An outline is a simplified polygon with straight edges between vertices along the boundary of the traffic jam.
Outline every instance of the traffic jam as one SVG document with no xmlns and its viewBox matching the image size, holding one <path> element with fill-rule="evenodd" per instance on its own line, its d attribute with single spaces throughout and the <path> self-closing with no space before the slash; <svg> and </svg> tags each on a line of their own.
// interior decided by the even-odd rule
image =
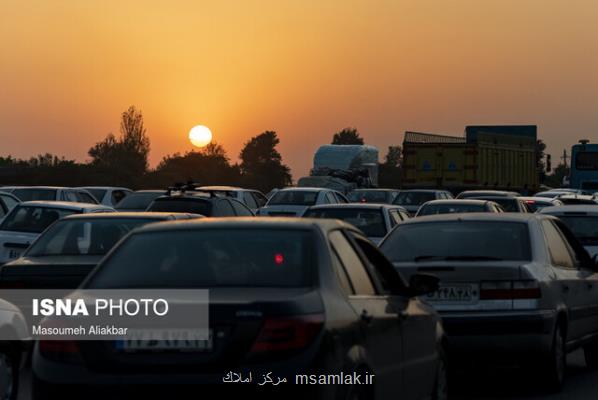
<svg viewBox="0 0 598 400">
<path fill-rule="evenodd" d="M 583 142 L 573 146 L 572 169 L 567 184 L 558 188 L 540 187 L 533 150 L 537 135 L 534 126 L 469 126 L 463 138 L 407 132 L 403 146 L 403 179 L 401 187 L 383 188 L 376 186 L 377 151 L 366 145 L 324 145 L 315 153 L 312 174 L 299 180 L 297 186 L 277 188 L 266 194 L 251 188 L 208 186 L 190 182 L 161 189 L 135 191 L 121 187 L 0 186 L 0 293 L 9 290 L 134 290 L 207 289 L 209 293 L 209 335 L 204 339 L 177 338 L 138 340 L 55 340 L 45 337 L 0 341 L 0 399 L 172 398 L 209 389 L 247 394 L 330 399 L 460 399 L 455 391 L 463 375 L 480 368 L 515 368 L 520 375 L 538 377 L 530 385 L 536 395 L 559 393 L 567 382 L 567 357 L 582 351 L 586 369 L 598 368 L 598 199 L 593 195 L 591 178 L 598 168 L 598 146 Z M 27 318 L 20 309 L 0 295 L 0 331 L 10 330 Z M 66 302 L 45 303 L 34 300 L 36 310 L 44 304 L 47 315 L 66 307 Z"/>
</svg>

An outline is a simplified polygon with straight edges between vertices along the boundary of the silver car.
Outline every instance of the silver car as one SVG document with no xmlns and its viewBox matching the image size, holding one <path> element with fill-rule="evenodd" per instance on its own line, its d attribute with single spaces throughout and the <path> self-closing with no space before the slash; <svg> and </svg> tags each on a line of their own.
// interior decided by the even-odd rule
<svg viewBox="0 0 598 400">
<path fill-rule="evenodd" d="M 566 205 L 559 207 L 547 207 L 539 211 L 540 213 L 555 216 L 564 222 L 578 239 L 592 257 L 598 255 L 598 207 L 591 205 Z"/>
<path fill-rule="evenodd" d="M 552 216 L 525 213 L 513 214 L 472 213 L 456 215 L 447 214 L 413 219 L 399 224 L 379 246 L 401 274 L 407 278 L 416 273 L 435 273 L 440 279 L 440 289 L 426 298 L 441 313 L 449 338 L 450 350 L 459 354 L 458 359 L 474 357 L 486 362 L 503 357 L 507 360 L 533 360 L 535 371 L 541 371 L 544 379 L 556 391 L 562 386 L 567 352 L 583 346 L 588 367 L 598 367 L 598 275 L 595 263 L 563 222 Z"/>
</svg>

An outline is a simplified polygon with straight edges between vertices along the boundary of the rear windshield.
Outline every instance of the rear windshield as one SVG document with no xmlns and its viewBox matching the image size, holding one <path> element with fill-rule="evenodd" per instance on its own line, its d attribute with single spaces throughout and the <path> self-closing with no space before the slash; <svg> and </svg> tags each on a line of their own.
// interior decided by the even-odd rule
<svg viewBox="0 0 598 400">
<path fill-rule="evenodd" d="M 504 197 L 495 197 L 497 198 L 488 199 L 486 200 L 492 201 L 498 204 L 507 212 L 518 212 L 520 211 L 518 207 L 518 200 L 514 198 Z"/>
<path fill-rule="evenodd" d="M 485 205 L 477 204 L 431 204 L 429 205 L 425 205 L 418 211 L 418 216 L 441 214 L 458 213 L 464 213 L 483 212 L 488 211 Z"/>
<path fill-rule="evenodd" d="M 562 220 L 582 243 L 586 245 L 598 245 L 598 218 L 585 215 L 574 216 L 570 215 L 559 215 L 558 218 Z"/>
<path fill-rule="evenodd" d="M 48 189 L 26 188 L 17 188 L 11 193 L 22 201 L 48 200 L 52 201 L 56 200 L 56 189 Z"/>
<path fill-rule="evenodd" d="M 138 233 L 131 236 L 103 263 L 98 271 L 88 282 L 87 288 L 202 288 L 225 287 L 306 287 L 312 285 L 315 258 L 311 233 L 307 231 L 250 229 L 237 230 L 231 229 L 212 229 Z"/>
<path fill-rule="evenodd" d="M 156 199 L 148 209 L 148 211 L 159 212 L 175 212 L 199 214 L 206 216 L 210 216 L 212 207 L 211 203 L 208 201 L 203 201 L 200 199 L 187 199 L 165 198 L 163 199 Z"/>
<path fill-rule="evenodd" d="M 27 206 L 19 206 L 14 208 L 5 218 L 0 226 L 0 230 L 35 233 L 40 233 L 57 220 L 66 216 L 76 213 L 80 213 L 80 211 L 54 208 Z"/>
<path fill-rule="evenodd" d="M 93 188 L 95 189 L 84 189 L 88 192 L 99 202 L 101 202 L 105 195 L 107 191 L 108 190 L 103 189 L 99 189 Z"/>
<path fill-rule="evenodd" d="M 160 196 L 164 194 L 160 192 L 154 193 L 133 193 L 127 196 L 123 199 L 117 204 L 116 208 L 122 210 L 145 210 L 153 200 Z"/>
<path fill-rule="evenodd" d="M 400 225 L 388 236 L 381 246 L 381 250 L 394 262 L 429 261 L 448 259 L 449 260 L 531 260 L 529 232 L 526 224 L 515 222 L 449 221 L 451 222 L 434 222 Z"/>
<path fill-rule="evenodd" d="M 386 230 L 382 210 L 349 209 L 344 208 L 342 209 L 324 209 L 308 210 L 303 217 L 339 219 L 351 224 L 360 229 L 367 237 L 382 237 L 386 235 Z"/>
<path fill-rule="evenodd" d="M 379 191 L 355 191 L 357 192 L 352 192 L 348 195 L 348 199 L 352 202 L 358 202 L 379 203 L 387 203 L 389 196 L 387 192 Z"/>
<path fill-rule="evenodd" d="M 404 206 L 419 206 L 428 201 L 435 200 L 435 194 L 431 192 L 401 192 L 395 199 L 393 203 Z"/>
<path fill-rule="evenodd" d="M 318 192 L 316 191 L 279 191 L 269 200 L 268 205 L 295 205 L 306 206 L 313 205 L 317 202 Z"/>
<path fill-rule="evenodd" d="M 78 220 L 64 220 L 55 224 L 31 246 L 27 252 L 27 256 L 37 257 L 42 256 L 69 255 L 104 255 L 128 232 L 136 227 L 155 221 L 155 219 L 143 219 L 139 218 L 121 219 L 112 218 L 108 219 Z"/>
</svg>

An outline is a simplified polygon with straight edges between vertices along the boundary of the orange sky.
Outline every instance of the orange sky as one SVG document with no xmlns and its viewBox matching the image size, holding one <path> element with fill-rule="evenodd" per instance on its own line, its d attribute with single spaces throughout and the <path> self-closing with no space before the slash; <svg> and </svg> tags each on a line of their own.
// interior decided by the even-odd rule
<svg viewBox="0 0 598 400">
<path fill-rule="evenodd" d="M 368 143 L 384 148 L 401 142 L 404 130 L 461 134 L 466 124 L 535 123 L 555 158 L 581 136 L 598 143 L 597 125 L 598 81 L 598 3 L 594 0 L 434 0 L 374 0 L 362 1 L 334 0 L 102 1 L 36 1 L 0 0 L 0 154 L 26 157 L 46 151 L 85 161 L 89 147 L 110 132 L 117 132 L 120 113 L 133 103 L 143 111 L 152 144 L 151 162 L 154 166 L 165 154 L 190 150 L 187 133 L 194 124 L 206 124 L 235 161 L 244 141 L 265 130 L 277 130 L 281 139 L 281 153 L 297 178 L 308 171 L 315 148 L 330 141 L 333 132 L 346 126 L 357 126 Z"/>
</svg>

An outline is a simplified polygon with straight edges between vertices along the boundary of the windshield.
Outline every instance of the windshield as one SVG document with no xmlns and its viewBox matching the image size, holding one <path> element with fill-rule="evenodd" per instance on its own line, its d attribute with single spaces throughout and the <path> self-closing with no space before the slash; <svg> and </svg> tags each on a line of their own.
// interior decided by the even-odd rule
<svg viewBox="0 0 598 400">
<path fill-rule="evenodd" d="M 435 194 L 432 192 L 400 192 L 396 198 L 393 203 L 394 204 L 405 206 L 419 206 L 428 201 L 435 200 Z"/>
<path fill-rule="evenodd" d="M 598 245 L 598 217 L 593 217 L 585 215 L 581 216 L 559 215 L 558 218 L 562 220 L 579 240 L 584 244 Z"/>
<path fill-rule="evenodd" d="M 266 205 L 276 205 L 295 205 L 306 206 L 313 205 L 316 203 L 319 192 L 315 191 L 294 191 L 286 190 L 284 191 L 280 191 L 273 195 L 273 196 Z"/>
<path fill-rule="evenodd" d="M 526 224 L 514 222 L 451 221 L 449 222 L 430 222 L 414 224 L 399 225 L 393 230 L 382 244 L 381 249 L 392 262 L 403 262 L 450 259 L 459 260 L 531 260 L 529 232 Z"/>
<path fill-rule="evenodd" d="M 503 208 L 505 212 L 518 212 L 520 211 L 518 207 L 518 201 L 516 198 L 504 197 L 496 197 L 492 198 L 484 199 L 494 202 L 498 204 Z"/>
<path fill-rule="evenodd" d="M 199 199 L 171 198 L 165 198 L 163 199 L 157 199 L 152 203 L 148 209 L 148 211 L 159 212 L 177 212 L 199 214 L 206 216 L 210 216 L 212 207 L 211 202 Z"/>
<path fill-rule="evenodd" d="M 431 215 L 441 214 L 458 213 L 463 213 L 484 212 L 488 211 L 485 205 L 481 204 L 428 204 L 430 205 L 425 205 L 418 211 L 418 216 Z"/>
<path fill-rule="evenodd" d="M 381 191 L 356 191 L 349 193 L 348 198 L 351 202 L 358 202 L 379 203 L 387 203 L 389 199 L 388 198 L 389 196 L 387 192 Z"/>
<path fill-rule="evenodd" d="M 384 216 L 381 210 L 373 210 L 338 208 L 340 209 L 324 209 L 308 210 L 303 217 L 320 218 L 339 219 L 351 224 L 360 229 L 367 237 L 382 237 L 387 234 L 384 221 Z"/>
<path fill-rule="evenodd" d="M 0 226 L 0 230 L 11 231 L 35 233 L 41 233 L 56 220 L 75 213 L 81 213 L 77 210 L 70 210 L 55 208 L 44 207 L 26 206 L 18 205 L 7 215 Z"/>
<path fill-rule="evenodd" d="M 133 193 L 127 196 L 123 199 L 117 204 L 116 208 L 122 210 L 145 210 L 153 200 L 160 196 L 164 194 L 163 192 L 147 192 L 143 193 Z"/>
<path fill-rule="evenodd" d="M 34 257 L 64 255 L 104 255 L 128 232 L 136 227 L 155 221 L 157 219 L 143 219 L 139 218 L 123 219 L 111 218 L 107 219 L 77 220 L 66 220 L 60 221 L 54 225 L 46 232 L 31 246 L 25 255 Z"/>
<path fill-rule="evenodd" d="M 107 191 L 108 190 L 102 189 L 92 188 L 90 189 L 84 189 L 88 192 L 99 202 L 101 202 L 105 195 Z"/>
<path fill-rule="evenodd" d="M 44 200 L 42 201 L 48 200 L 52 201 L 56 200 L 56 189 L 49 189 L 27 188 L 17 188 L 11 193 L 22 201 L 29 201 Z"/>
<path fill-rule="evenodd" d="M 225 229 L 189 230 L 139 233 L 130 236 L 100 267 L 98 271 L 89 281 L 87 287 L 95 289 L 104 288 L 201 288 L 224 287 L 304 287 L 311 286 L 315 260 L 311 233 L 307 231 L 268 229 Z"/>
</svg>

